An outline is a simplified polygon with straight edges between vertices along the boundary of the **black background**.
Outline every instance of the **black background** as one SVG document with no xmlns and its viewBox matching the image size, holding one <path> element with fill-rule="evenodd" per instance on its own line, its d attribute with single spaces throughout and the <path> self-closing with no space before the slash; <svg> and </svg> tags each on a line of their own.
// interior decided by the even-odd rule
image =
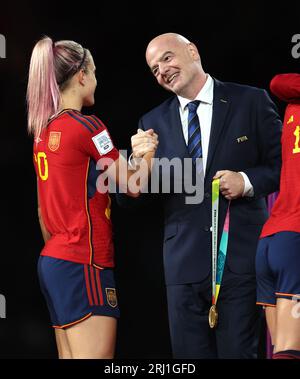
<svg viewBox="0 0 300 379">
<path fill-rule="evenodd" d="M 7 318 L 0 320 L 0 358 L 55 358 L 56 354 L 53 332 L 49 325 L 48 311 L 39 289 L 36 271 L 37 259 L 43 244 L 38 224 L 36 206 L 36 184 L 32 161 L 32 141 L 26 130 L 26 108 L 25 97 L 30 56 L 34 45 L 44 34 L 56 40 L 67 39 L 75 40 L 91 51 L 97 67 L 96 105 L 86 113 L 96 113 L 109 128 L 115 144 L 120 149 L 129 148 L 131 135 L 135 133 L 139 117 L 169 96 L 153 79 L 145 62 L 144 55 L 147 44 L 156 35 L 167 32 L 176 32 L 182 34 L 198 46 L 204 70 L 220 80 L 238 82 L 268 89 L 270 80 L 278 72 L 300 72 L 300 60 L 292 57 L 292 36 L 300 33 L 300 2 L 282 2 L 278 5 L 263 1 L 241 2 L 208 2 L 194 1 L 177 3 L 169 2 L 113 2 L 94 4 L 90 1 L 81 3 L 69 3 L 63 8 L 61 3 L 51 2 L 39 3 L 29 2 L 0 4 L 0 33 L 6 37 L 7 57 L 0 60 L 0 104 L 1 198 L 0 293 L 6 297 L 7 307 Z M 122 315 L 119 325 L 117 345 L 117 358 L 170 358 L 170 350 L 162 261 L 162 219 L 159 204 L 150 208 L 131 210 L 120 209 L 113 198 L 113 217 L 116 252 L 116 274 Z M 282 116 L 284 105 L 274 99 Z M 263 341 L 261 349 L 263 357 Z"/>
</svg>

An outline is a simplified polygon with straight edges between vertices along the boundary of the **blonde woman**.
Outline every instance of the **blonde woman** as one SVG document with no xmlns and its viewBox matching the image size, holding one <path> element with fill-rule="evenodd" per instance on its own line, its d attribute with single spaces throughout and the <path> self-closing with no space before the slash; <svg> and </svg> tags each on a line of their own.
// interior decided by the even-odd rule
<svg viewBox="0 0 300 379">
<path fill-rule="evenodd" d="M 37 42 L 33 50 L 30 65 L 27 95 L 28 107 L 28 130 L 34 137 L 34 163 L 37 175 L 39 205 L 38 211 L 41 228 L 45 243 L 38 264 L 38 271 L 41 288 L 46 300 L 55 332 L 59 358 L 113 358 L 114 354 L 117 320 L 119 313 L 113 270 L 114 266 L 114 253 L 110 215 L 110 200 L 107 192 L 97 190 L 96 181 L 99 173 L 104 172 L 118 183 L 130 196 L 139 196 L 127 187 L 127 181 L 135 171 L 127 170 L 127 162 L 114 146 L 109 133 L 102 121 L 94 115 L 88 116 L 81 112 L 83 106 L 93 106 L 97 81 L 95 75 L 96 68 L 90 51 L 74 41 L 59 41 L 54 43 L 50 38 L 46 37 Z M 149 164 L 157 146 L 157 136 L 152 132 L 140 132 L 131 139 L 135 145 L 140 146 L 140 155 L 144 157 Z M 128 175 L 117 175 L 122 163 Z"/>
</svg>

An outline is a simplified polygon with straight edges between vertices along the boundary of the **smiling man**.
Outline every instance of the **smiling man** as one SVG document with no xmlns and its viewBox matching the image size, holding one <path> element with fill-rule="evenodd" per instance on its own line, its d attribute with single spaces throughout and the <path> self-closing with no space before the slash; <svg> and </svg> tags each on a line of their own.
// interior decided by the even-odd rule
<svg viewBox="0 0 300 379">
<path fill-rule="evenodd" d="M 197 46 L 176 33 L 167 33 L 154 38 L 149 44 L 146 51 L 147 63 L 157 81 L 162 87 L 176 94 L 140 118 L 139 128 L 146 131 L 152 129 L 158 134 L 160 142 L 155 155 L 158 159 L 192 159 L 193 179 L 198 175 L 203 178 L 199 182 L 203 187 L 202 201 L 197 204 L 187 204 L 185 191 L 179 193 L 171 189 L 170 193 L 161 195 L 165 218 L 164 243 L 164 264 L 173 358 L 256 358 L 257 352 L 260 314 L 256 306 L 255 259 L 256 247 L 261 228 L 268 216 L 265 197 L 278 189 L 281 163 L 281 149 L 280 145 L 281 123 L 274 105 L 265 90 L 237 84 L 220 82 L 204 72 Z M 224 258 L 217 270 L 212 268 L 212 179 L 220 179 L 219 196 L 219 221 L 217 237 L 219 246 L 221 234 L 228 238 L 228 248 L 221 248 Z M 138 157 L 141 153 L 132 138 L 133 157 Z M 220 287 L 219 296 L 211 289 Z M 160 173 L 158 177 L 161 184 L 164 178 Z"/>
<path fill-rule="evenodd" d="M 159 84 L 166 89 L 175 93 L 183 97 L 194 99 L 199 91 L 199 88 L 203 87 L 207 78 L 205 73 L 203 70 L 199 54 L 195 45 L 189 42 L 185 37 L 171 33 L 168 33 L 157 37 L 150 42 L 147 48 L 146 55 L 147 62 L 153 74 L 156 78 Z M 194 63 L 198 61 L 198 65 Z"/>
</svg>

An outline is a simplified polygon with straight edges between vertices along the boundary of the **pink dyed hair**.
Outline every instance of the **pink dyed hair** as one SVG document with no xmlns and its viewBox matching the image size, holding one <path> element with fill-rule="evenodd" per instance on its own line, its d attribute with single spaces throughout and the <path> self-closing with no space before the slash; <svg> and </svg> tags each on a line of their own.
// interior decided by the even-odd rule
<svg viewBox="0 0 300 379">
<path fill-rule="evenodd" d="M 68 85 L 73 75 L 81 69 L 86 70 L 89 60 L 90 53 L 79 44 L 73 41 L 59 41 L 54 43 L 50 37 L 45 37 L 37 42 L 33 50 L 30 63 L 27 93 L 28 117 L 28 132 L 38 138 L 42 130 L 46 127 L 50 116 L 55 114 L 59 111 L 61 93 Z"/>
</svg>

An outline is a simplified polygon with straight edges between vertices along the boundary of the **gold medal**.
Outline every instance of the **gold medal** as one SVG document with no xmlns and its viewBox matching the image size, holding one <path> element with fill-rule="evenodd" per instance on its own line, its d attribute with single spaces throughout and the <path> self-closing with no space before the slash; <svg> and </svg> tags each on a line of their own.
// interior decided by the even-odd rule
<svg viewBox="0 0 300 379">
<path fill-rule="evenodd" d="M 215 304 L 213 304 L 210 309 L 209 312 L 209 324 L 210 328 L 215 328 L 217 324 L 218 320 L 218 314 L 217 309 Z"/>
</svg>

